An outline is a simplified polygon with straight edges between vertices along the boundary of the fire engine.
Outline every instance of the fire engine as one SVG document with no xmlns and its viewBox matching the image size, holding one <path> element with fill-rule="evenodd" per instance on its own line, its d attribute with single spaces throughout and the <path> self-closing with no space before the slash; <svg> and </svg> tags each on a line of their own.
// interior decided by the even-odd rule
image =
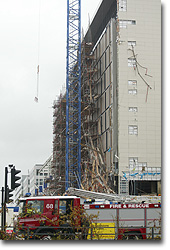
<svg viewBox="0 0 170 250">
<path fill-rule="evenodd" d="M 83 207 L 87 214 L 98 215 L 94 221 L 95 226 L 91 230 L 91 235 L 86 238 L 96 239 L 98 238 L 103 239 L 124 239 L 128 240 L 131 239 L 135 240 L 139 239 L 156 238 L 161 238 L 161 196 L 135 196 L 100 193 L 78 189 L 73 188 L 69 188 L 68 191 L 69 195 L 73 194 L 83 198 L 88 197 L 92 199 L 86 201 L 85 199 Z"/>
<path fill-rule="evenodd" d="M 139 196 L 140 201 L 138 201 L 137 197 L 127 197 L 120 203 L 120 196 L 101 194 L 77 189 L 70 189 L 68 193 L 74 193 L 76 196 L 71 196 L 67 194 L 69 196 L 47 196 L 25 197 L 20 199 L 20 211 L 22 215 L 18 219 L 20 231 L 25 234 L 29 229 L 29 237 L 33 239 L 51 240 L 53 235 L 59 232 L 72 236 L 68 239 L 75 239 L 78 237 L 82 239 L 93 240 L 101 239 L 105 240 L 138 239 L 146 239 L 149 237 L 157 236 L 161 237 L 160 233 L 161 211 L 161 203 L 160 201 L 161 197 L 143 197 L 142 202 Z M 76 215 L 76 222 L 73 229 L 71 220 L 67 218 L 61 225 L 61 217 L 71 214 L 72 209 L 79 211 L 80 207 L 89 216 L 93 215 L 93 220 L 89 225 L 89 222 Z M 85 235 L 81 235 L 82 233 L 81 226 L 87 229 L 83 231 Z M 90 197 L 90 199 L 85 199 L 85 197 Z"/>
</svg>

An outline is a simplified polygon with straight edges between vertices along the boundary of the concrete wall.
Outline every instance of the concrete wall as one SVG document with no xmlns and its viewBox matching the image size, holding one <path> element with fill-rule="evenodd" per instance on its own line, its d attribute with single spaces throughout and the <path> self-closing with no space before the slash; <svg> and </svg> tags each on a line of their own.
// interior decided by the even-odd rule
<svg viewBox="0 0 170 250">
<path fill-rule="evenodd" d="M 153 172 L 151 168 L 161 168 L 161 4 L 160 0 L 127 0 L 127 7 L 126 11 L 118 11 L 118 84 L 118 91 L 119 95 L 118 102 L 118 125 L 119 137 L 118 141 L 119 149 L 119 176 L 123 175 L 122 171 L 130 171 L 129 158 L 137 158 L 136 164 L 134 161 L 134 171 L 135 173 L 135 166 L 146 166 L 145 170 Z M 130 66 L 131 62 L 131 59 L 134 59 L 134 54 L 137 60 L 137 66 Z M 132 41 L 136 43 L 133 48 L 128 42 Z M 130 111 L 128 110 L 133 107 L 137 108 L 137 111 Z M 129 80 L 135 80 L 136 84 L 128 83 Z M 128 64 L 128 58 L 129 60 L 129 67 Z M 133 128 L 135 132 L 133 134 Z"/>
<path fill-rule="evenodd" d="M 161 4 L 160 0 L 119 0 L 117 7 L 118 11 L 117 19 L 111 18 L 96 44 L 94 51 L 97 72 L 95 76 L 96 83 L 95 92 L 99 96 L 96 103 L 98 110 L 93 116 L 93 120 L 98 120 L 98 132 L 101 136 L 102 146 L 108 171 L 112 174 L 118 174 L 119 178 L 119 193 L 121 188 L 121 181 L 124 186 L 124 190 L 128 191 L 128 181 L 133 180 L 158 181 L 160 184 L 161 176 Z M 117 165 L 119 169 L 117 173 Z"/>
</svg>

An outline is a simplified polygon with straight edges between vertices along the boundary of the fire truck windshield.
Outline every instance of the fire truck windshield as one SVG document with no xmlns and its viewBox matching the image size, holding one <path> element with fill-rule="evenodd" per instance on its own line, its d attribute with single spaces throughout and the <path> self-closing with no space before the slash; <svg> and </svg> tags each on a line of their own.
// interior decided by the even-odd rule
<svg viewBox="0 0 170 250">
<path fill-rule="evenodd" d="M 27 213 L 43 213 L 44 203 L 44 201 L 42 200 L 28 200 L 27 205 Z"/>
<path fill-rule="evenodd" d="M 19 203 L 19 214 L 25 213 L 25 208 L 26 200 L 20 200 Z"/>
</svg>

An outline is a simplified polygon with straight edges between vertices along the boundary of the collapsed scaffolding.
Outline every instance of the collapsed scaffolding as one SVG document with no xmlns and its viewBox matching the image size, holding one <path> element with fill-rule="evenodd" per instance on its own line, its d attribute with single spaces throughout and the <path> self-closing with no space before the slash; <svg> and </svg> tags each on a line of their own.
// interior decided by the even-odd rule
<svg viewBox="0 0 170 250">
<path fill-rule="evenodd" d="M 96 113 L 98 108 L 96 104 L 96 101 L 99 97 L 95 87 L 97 78 L 96 75 L 97 72 L 96 61 L 93 51 L 92 50 L 94 45 L 90 42 L 86 42 L 83 39 L 82 48 L 82 133 L 82 152 L 81 156 L 82 176 L 82 189 L 89 190 L 99 192 L 112 193 L 113 191 L 108 184 L 108 173 L 106 164 L 105 157 L 101 141 L 100 120 L 94 120 L 93 117 L 94 113 Z"/>
<path fill-rule="evenodd" d="M 96 113 L 98 108 L 96 104 L 96 100 L 100 97 L 99 96 L 96 90 L 97 69 L 97 65 L 94 53 L 93 52 L 93 44 L 90 42 L 85 42 L 85 39 L 83 39 L 81 50 L 81 97 L 81 188 L 87 190 L 98 192 L 110 193 L 114 193 L 112 189 L 110 188 L 108 183 L 109 173 L 106 165 L 106 161 L 104 151 L 102 146 L 101 137 L 101 128 L 100 119 L 95 120 L 93 117 L 94 113 Z M 50 181 L 49 189 L 51 190 L 51 194 L 63 194 L 65 190 L 66 182 L 65 173 L 66 169 L 65 165 L 66 161 L 65 157 L 66 155 L 66 95 L 62 93 L 55 102 L 54 100 L 53 110 L 54 108 L 53 117 L 53 132 L 54 136 L 53 141 L 53 156 L 52 177 Z"/>
</svg>

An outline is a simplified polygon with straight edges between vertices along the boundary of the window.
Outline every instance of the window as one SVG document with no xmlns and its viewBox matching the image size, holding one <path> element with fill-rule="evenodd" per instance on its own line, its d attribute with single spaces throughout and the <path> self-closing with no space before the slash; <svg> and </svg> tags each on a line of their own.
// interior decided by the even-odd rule
<svg viewBox="0 0 170 250">
<path fill-rule="evenodd" d="M 19 213 L 25 213 L 25 209 L 26 201 L 24 200 L 20 200 L 19 203 Z"/>
<path fill-rule="evenodd" d="M 127 22 L 122 20 L 120 20 L 119 23 L 119 27 L 121 28 L 125 28 L 126 30 L 127 26 Z"/>
<path fill-rule="evenodd" d="M 128 80 L 128 86 L 131 87 L 137 87 L 137 81 L 135 80 Z"/>
<path fill-rule="evenodd" d="M 100 120 L 101 126 L 101 134 L 103 129 L 102 119 L 102 115 L 100 119 L 102 120 Z"/>
<path fill-rule="evenodd" d="M 62 214 L 66 214 L 66 200 L 60 200 L 59 203 L 59 213 Z"/>
<path fill-rule="evenodd" d="M 54 209 L 54 213 L 58 213 L 58 200 L 55 200 Z"/>
<path fill-rule="evenodd" d="M 138 126 L 134 125 L 130 125 L 128 128 L 129 132 L 129 135 L 138 135 Z"/>
<path fill-rule="evenodd" d="M 37 169 L 36 172 L 37 177 L 39 174 L 39 170 L 41 169 Z"/>
<path fill-rule="evenodd" d="M 136 60 L 133 58 L 128 58 L 128 66 L 131 67 L 136 67 Z"/>
<path fill-rule="evenodd" d="M 128 41 L 128 45 L 131 46 L 136 46 L 136 41 Z"/>
<path fill-rule="evenodd" d="M 104 91 L 106 88 L 106 71 L 104 74 Z"/>
<path fill-rule="evenodd" d="M 71 209 L 73 204 L 73 200 L 72 199 L 68 199 L 64 200 L 65 199 L 60 199 L 59 202 L 59 214 L 63 215 L 71 213 Z"/>
<path fill-rule="evenodd" d="M 138 112 L 138 108 L 136 107 L 129 107 L 129 112 Z"/>
<path fill-rule="evenodd" d="M 130 21 L 129 20 L 129 24 L 136 25 L 136 21 L 134 20 Z"/>
<path fill-rule="evenodd" d="M 137 90 L 135 89 L 132 89 L 128 90 L 128 93 L 131 95 L 136 95 L 137 94 Z"/>
<path fill-rule="evenodd" d="M 136 157 L 130 157 L 129 160 L 129 166 L 132 171 L 138 164 L 138 158 Z"/>
<path fill-rule="evenodd" d="M 119 0 L 119 11 L 127 11 L 127 0 Z"/>
<path fill-rule="evenodd" d="M 28 200 L 27 207 L 27 209 L 31 209 L 33 213 L 43 213 L 44 203 L 44 201 L 42 200 Z"/>
<path fill-rule="evenodd" d="M 102 63 L 100 58 L 100 77 L 102 73 Z"/>
<path fill-rule="evenodd" d="M 146 166 L 147 168 L 147 163 L 146 162 L 142 162 L 140 163 L 139 161 L 138 165 L 139 169 L 140 167 L 142 171 L 145 171 Z"/>
<path fill-rule="evenodd" d="M 108 148 L 108 132 L 106 132 L 106 151 Z"/>
<path fill-rule="evenodd" d="M 105 53 L 105 69 L 107 66 L 107 50 Z"/>
<path fill-rule="evenodd" d="M 133 170 L 140 171 L 146 171 L 147 169 L 146 170 L 147 166 L 147 162 L 138 162 L 138 158 L 136 157 L 130 157 L 129 160 L 129 167 L 131 171 L 135 171 Z"/>
<path fill-rule="evenodd" d="M 102 87 L 103 83 L 102 82 L 102 77 L 101 80 L 101 95 L 102 93 Z"/>
<path fill-rule="evenodd" d="M 119 27 L 122 28 L 127 28 L 127 25 L 136 25 L 136 21 L 134 20 L 119 20 Z"/>
</svg>

